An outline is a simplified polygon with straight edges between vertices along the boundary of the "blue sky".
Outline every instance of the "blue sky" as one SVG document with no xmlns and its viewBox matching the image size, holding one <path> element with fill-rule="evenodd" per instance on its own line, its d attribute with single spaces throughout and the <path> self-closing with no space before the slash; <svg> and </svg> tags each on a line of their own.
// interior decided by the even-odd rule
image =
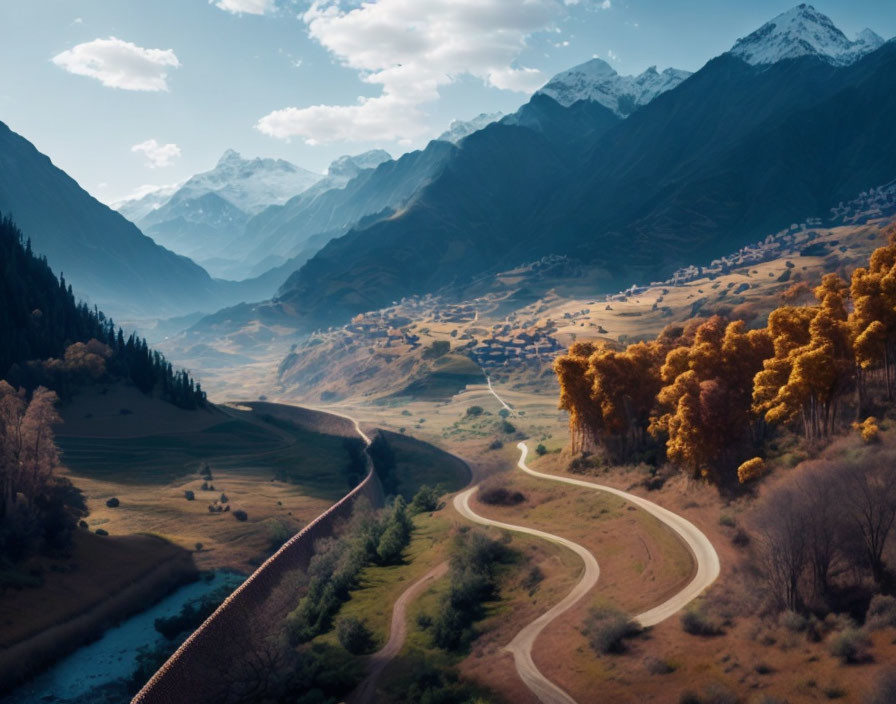
<svg viewBox="0 0 896 704">
<path fill-rule="evenodd" d="M 381 146 L 395 155 L 424 145 L 457 118 L 466 120 L 481 112 L 514 111 L 539 84 L 557 72 L 599 55 L 623 74 L 638 73 L 651 65 L 695 70 L 771 18 L 795 4 L 789 0 L 369 0 L 364 6 L 349 0 L 0 0 L 0 24 L 5 32 L 0 48 L 0 119 L 30 140 L 97 197 L 110 202 L 144 186 L 170 184 L 211 167 L 226 148 L 235 148 L 246 156 L 277 156 L 321 173 L 335 156 Z M 813 3 L 849 36 L 868 26 L 887 39 L 896 35 L 896 3 L 879 0 L 826 0 Z"/>
</svg>

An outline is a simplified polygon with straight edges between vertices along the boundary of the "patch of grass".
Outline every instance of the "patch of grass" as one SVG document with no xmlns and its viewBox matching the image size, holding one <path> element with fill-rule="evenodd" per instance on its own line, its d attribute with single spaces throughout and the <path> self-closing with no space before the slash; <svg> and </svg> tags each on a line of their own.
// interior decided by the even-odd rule
<svg viewBox="0 0 896 704">
<path fill-rule="evenodd" d="M 470 471 L 464 462 L 432 445 L 400 434 L 382 431 L 394 453 L 396 465 L 394 471 L 399 491 L 409 502 L 415 495 L 424 485 L 442 487 L 446 493 L 455 492 L 469 482 Z"/>
<path fill-rule="evenodd" d="M 209 464 L 216 470 L 238 469 L 241 474 L 273 475 L 301 486 L 307 495 L 334 501 L 346 492 L 346 480 L 342 470 L 350 460 L 343 437 L 312 431 L 268 415 L 256 422 L 236 418 L 222 422 L 200 431 L 126 438 L 58 437 L 58 442 L 63 454 L 63 461 L 74 475 L 131 485 L 165 485 L 193 473 Z M 330 467 L 333 471 L 320 471 Z"/>
</svg>

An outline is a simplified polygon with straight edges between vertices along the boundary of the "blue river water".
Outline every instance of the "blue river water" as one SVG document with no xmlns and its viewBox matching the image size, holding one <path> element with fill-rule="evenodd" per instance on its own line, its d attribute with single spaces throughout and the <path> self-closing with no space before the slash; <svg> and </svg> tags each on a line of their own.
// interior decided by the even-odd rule
<svg viewBox="0 0 896 704">
<path fill-rule="evenodd" d="M 141 647 L 154 646 L 165 640 L 155 629 L 155 619 L 177 615 L 183 606 L 225 586 L 234 589 L 245 579 L 244 575 L 226 571 L 216 571 L 208 578 L 204 578 L 180 588 L 150 608 L 131 617 L 105 632 L 100 639 L 80 648 L 57 662 L 47 670 L 1 699 L 0 704 L 83 704 L 110 701 L 122 701 L 123 684 L 135 669 L 138 651 Z"/>
</svg>

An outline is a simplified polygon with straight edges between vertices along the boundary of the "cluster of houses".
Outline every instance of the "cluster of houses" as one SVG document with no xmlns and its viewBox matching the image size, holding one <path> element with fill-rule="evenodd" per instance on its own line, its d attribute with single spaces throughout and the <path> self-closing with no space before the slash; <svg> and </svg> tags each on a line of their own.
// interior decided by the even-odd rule
<svg viewBox="0 0 896 704">
<path fill-rule="evenodd" d="M 832 219 L 847 224 L 855 224 L 870 219 L 896 216 L 896 180 L 886 185 L 871 189 L 862 193 L 856 198 L 845 204 L 841 202 L 837 207 L 831 209 Z"/>
<path fill-rule="evenodd" d="M 470 349 L 471 357 L 483 368 L 487 369 L 504 366 L 524 364 L 541 365 L 551 362 L 561 349 L 561 345 L 553 335 L 557 330 L 556 325 L 549 319 L 544 325 L 531 327 L 527 329 L 513 329 L 506 325 L 500 326 L 498 331 L 493 330 L 490 336 L 482 339 Z"/>
</svg>

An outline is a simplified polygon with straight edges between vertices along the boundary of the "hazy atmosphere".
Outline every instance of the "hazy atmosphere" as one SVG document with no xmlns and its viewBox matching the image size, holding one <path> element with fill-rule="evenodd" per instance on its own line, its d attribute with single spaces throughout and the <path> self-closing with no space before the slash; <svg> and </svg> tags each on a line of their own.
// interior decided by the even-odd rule
<svg viewBox="0 0 896 704">
<path fill-rule="evenodd" d="M 870 1 L 806 3 L 660 0 L 37 0 L 1 3 L 0 84 L 0 704 L 783 704 L 896 702 L 896 93 L 896 4 Z"/>
</svg>

